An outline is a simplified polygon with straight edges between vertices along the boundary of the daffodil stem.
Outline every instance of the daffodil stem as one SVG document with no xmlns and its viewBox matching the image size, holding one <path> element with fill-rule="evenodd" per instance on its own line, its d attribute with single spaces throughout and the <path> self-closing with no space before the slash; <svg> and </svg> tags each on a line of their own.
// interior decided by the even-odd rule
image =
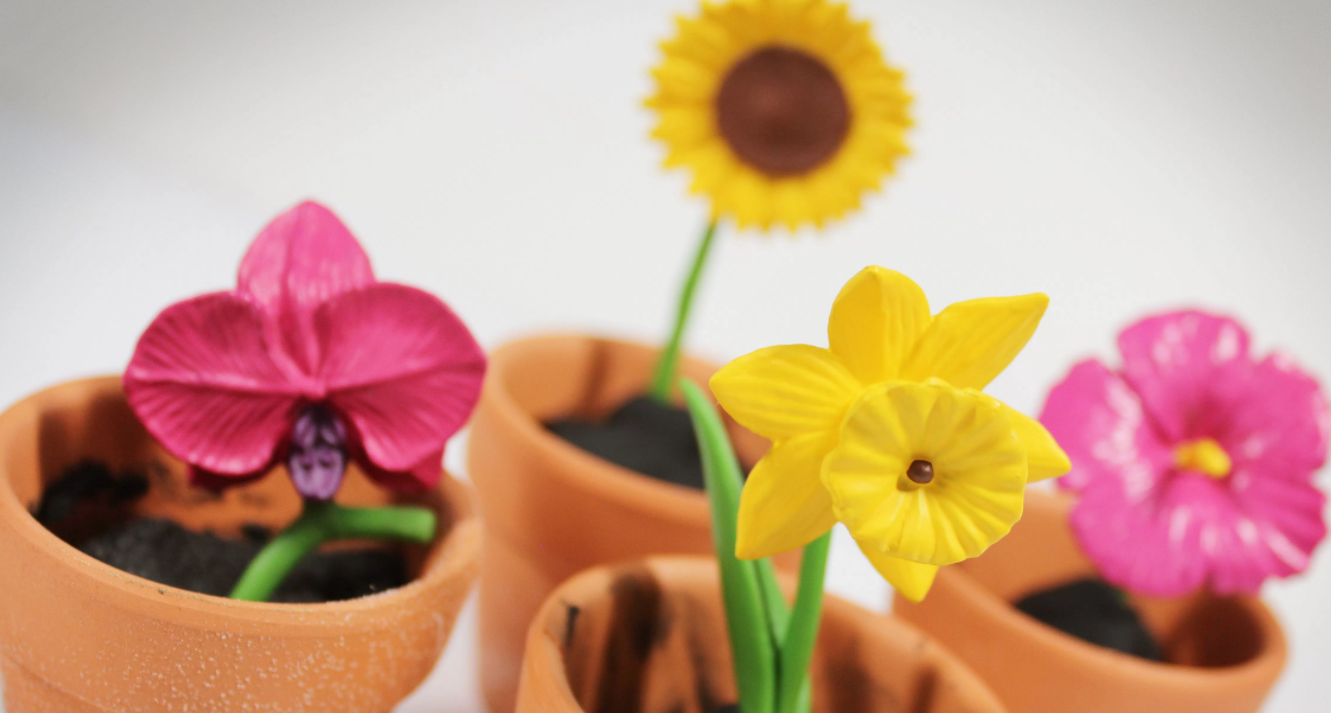
<svg viewBox="0 0 1331 713">
<path fill-rule="evenodd" d="M 251 562 L 231 593 L 230 598 L 249 601 L 268 601 L 287 574 L 305 557 L 325 542 L 348 539 L 398 540 L 427 544 L 433 539 L 437 524 L 435 514 L 426 507 L 402 506 L 369 508 L 341 506 L 331 501 L 306 500 L 300 517 L 267 544 Z"/>
<path fill-rule="evenodd" d="M 717 222 L 713 221 L 706 226 L 682 291 L 680 295 L 671 337 L 659 355 L 650 389 L 650 395 L 659 401 L 668 401 L 674 383 L 680 358 L 683 337 L 700 277 L 709 256 L 717 226 Z"/>
</svg>

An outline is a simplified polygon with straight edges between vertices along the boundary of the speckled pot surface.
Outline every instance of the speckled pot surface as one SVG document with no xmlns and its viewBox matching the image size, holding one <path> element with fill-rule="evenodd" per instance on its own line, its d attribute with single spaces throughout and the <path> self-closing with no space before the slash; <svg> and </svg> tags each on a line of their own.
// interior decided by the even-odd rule
<svg viewBox="0 0 1331 713">
<path fill-rule="evenodd" d="M 479 529 L 469 488 L 446 475 L 435 489 L 415 501 L 438 512 L 440 532 L 431 546 L 404 550 L 416 577 L 407 586 L 357 600 L 309 605 L 240 602 L 171 588 L 114 569 L 83 554 L 48 532 L 29 514 L 45 484 L 80 459 L 99 459 L 118 471 L 133 469 L 148 475 L 152 490 L 134 506 L 137 514 L 169 517 L 188 527 L 233 535 L 245 522 L 280 527 L 297 516 L 300 500 L 283 472 L 217 495 L 186 487 L 186 468 L 153 442 L 126 406 L 117 376 L 68 383 L 33 395 L 0 414 L 0 665 L 7 713 L 146 711 L 388 712 L 426 678 L 441 652 L 478 570 Z M 391 497 L 352 469 L 338 499 L 349 504 L 383 504 Z"/>
<path fill-rule="evenodd" d="M 564 583 L 547 599 L 529 631 L 517 707 L 517 713 L 708 713 L 737 700 L 715 559 L 699 557 L 664 557 L 592 569 Z M 811 668 L 814 713 L 1001 713 L 1005 710 L 987 686 L 958 659 L 923 633 L 901 620 L 880 616 L 829 595 Z"/>
</svg>

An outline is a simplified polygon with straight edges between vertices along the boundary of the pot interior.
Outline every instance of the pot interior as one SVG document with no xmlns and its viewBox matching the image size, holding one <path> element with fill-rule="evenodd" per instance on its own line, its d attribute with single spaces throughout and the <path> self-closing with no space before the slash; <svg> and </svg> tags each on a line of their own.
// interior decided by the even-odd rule
<svg viewBox="0 0 1331 713">
<path fill-rule="evenodd" d="M 737 701 L 728 638 L 713 562 L 699 559 L 684 566 L 632 565 L 610 570 L 597 588 L 568 594 L 545 622 L 547 634 L 560 644 L 568 687 L 582 710 L 592 713 L 714 713 Z M 815 713 L 873 713 L 891 711 L 935 712 L 975 710 L 922 635 L 913 630 L 829 597 L 812 667 Z"/>
<path fill-rule="evenodd" d="M 188 467 L 157 444 L 129 408 L 116 376 L 67 384 L 37 395 L 15 407 L 0 438 L 6 484 L 20 504 L 36 517 L 46 488 L 81 464 L 101 464 L 118 480 L 143 480 L 147 489 L 141 496 L 118 501 L 110 498 L 83 502 L 49 528 L 63 540 L 74 544 L 135 517 L 170 519 L 189 529 L 229 538 L 241 538 L 243 528 L 254 525 L 275 533 L 297 517 L 302 503 L 282 466 L 260 479 L 216 493 L 189 485 Z M 337 497 L 340 503 L 362 505 L 380 505 L 399 500 L 378 487 L 352 465 Z M 417 576 L 430 548 L 402 545 L 411 578 Z M 414 500 L 432 506 L 441 513 L 439 533 L 448 532 L 452 518 L 443 499 L 431 494 Z M 337 543 L 331 547 L 364 546 L 364 543 Z"/>
<path fill-rule="evenodd" d="M 1096 568 L 1079 547 L 1067 523 L 1067 514 L 1073 502 L 1069 496 L 1028 490 L 1025 514 L 1010 533 L 979 557 L 956 565 L 983 589 L 1010 605 L 1030 594 L 1079 580 L 1098 577 Z M 1161 647 L 1166 663 L 1207 668 L 1237 666 L 1253 660 L 1269 646 L 1266 630 L 1261 621 L 1258 602 L 1242 597 L 1220 597 L 1201 592 L 1189 596 L 1163 599 L 1129 594 L 1129 600 Z M 1012 606 L 1009 615 L 1035 622 Z"/>
</svg>

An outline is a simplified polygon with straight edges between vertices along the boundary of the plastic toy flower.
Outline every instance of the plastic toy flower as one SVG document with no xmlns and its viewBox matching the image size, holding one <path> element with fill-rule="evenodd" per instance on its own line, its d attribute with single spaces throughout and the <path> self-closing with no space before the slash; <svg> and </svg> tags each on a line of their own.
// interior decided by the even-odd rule
<svg viewBox="0 0 1331 713">
<path fill-rule="evenodd" d="M 651 387 L 652 396 L 664 401 L 674 386 L 681 343 L 695 292 L 721 218 L 730 217 L 741 227 L 783 225 L 792 231 L 811 223 L 818 227 L 859 207 L 862 194 L 879 188 L 883 177 L 894 172 L 897 159 L 908 152 L 903 135 L 911 124 L 908 111 L 911 98 L 903 87 L 902 74 L 886 64 L 866 22 L 850 19 L 846 5 L 825 0 L 732 0 L 721 3 L 703 2 L 699 17 L 677 19 L 677 36 L 661 44 L 665 59 L 653 71 L 657 91 L 646 103 L 658 116 L 653 136 L 667 144 L 666 168 L 685 166 L 693 172 L 692 191 L 711 196 L 711 214 L 681 292 L 672 333 L 657 365 Z"/>
<path fill-rule="evenodd" d="M 910 98 L 902 85 L 902 74 L 886 64 L 867 23 L 850 18 L 847 5 L 820 0 L 733 0 L 719 4 L 704 2 L 697 18 L 677 18 L 677 36 L 662 44 L 665 59 L 653 72 L 658 87 L 647 103 L 659 116 L 653 135 L 668 146 L 666 167 L 686 166 L 693 171 L 692 191 L 710 195 L 714 217 L 731 216 L 742 226 L 782 224 L 793 230 L 805 223 L 819 224 L 857 208 L 863 192 L 878 189 L 883 176 L 892 173 L 897 159 L 908 152 L 903 135 L 911 123 L 908 113 Z"/>
<path fill-rule="evenodd" d="M 1145 319 L 1123 331 L 1117 340 L 1124 364 L 1116 373 L 1095 359 L 1080 362 L 1049 395 L 1041 420 L 1071 455 L 1072 471 L 1059 484 L 1080 494 L 1070 523 L 1082 546 L 1109 582 L 1147 595 L 1176 596 L 1206 585 L 1217 593 L 1255 592 L 1266 578 L 1302 572 L 1326 531 L 1322 516 L 1324 496 L 1312 483 L 1312 476 L 1325 462 L 1331 415 L 1318 384 L 1280 352 L 1256 362 L 1249 356 L 1249 334 L 1234 320 L 1196 311 L 1183 311 Z"/>
<path fill-rule="evenodd" d="M 306 516 L 296 525 L 320 531 L 319 537 L 394 536 L 403 509 L 385 509 L 344 519 L 330 501 L 338 489 L 349 461 L 356 461 L 366 473 L 388 487 L 405 491 L 421 491 L 439 480 L 444 443 L 465 423 L 478 397 L 485 367 L 484 354 L 461 321 L 438 298 L 415 288 L 376 281 L 366 254 L 344 225 L 326 208 L 308 201 L 279 216 L 261 232 L 242 261 L 236 290 L 202 295 L 163 310 L 142 335 L 123 379 L 128 402 L 148 430 L 165 448 L 191 465 L 194 482 L 216 489 L 259 477 L 283 463 L 306 502 Z"/>
<path fill-rule="evenodd" d="M 903 274 L 871 266 L 850 279 L 834 302 L 828 328 L 830 348 L 796 345 L 764 348 L 729 363 L 712 378 L 711 387 L 722 407 L 744 426 L 774 441 L 772 449 L 751 472 L 740 501 L 736 555 L 743 559 L 761 558 L 806 545 L 842 520 L 876 568 L 904 595 L 918 601 L 928 590 L 938 567 L 977 555 L 1007 532 L 1020 515 L 1026 481 L 1062 475 L 1069 467 L 1067 458 L 1040 423 L 979 392 L 1010 363 L 1035 331 L 1049 301 L 1041 294 L 955 303 L 933 317 L 922 289 Z"/>
</svg>

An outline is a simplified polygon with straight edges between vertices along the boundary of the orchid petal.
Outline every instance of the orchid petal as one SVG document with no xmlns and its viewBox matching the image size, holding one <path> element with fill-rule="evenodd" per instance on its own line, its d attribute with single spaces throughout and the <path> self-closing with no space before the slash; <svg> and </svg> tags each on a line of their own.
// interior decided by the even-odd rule
<svg viewBox="0 0 1331 713">
<path fill-rule="evenodd" d="M 365 474 L 385 488 L 404 494 L 419 494 L 435 486 L 441 478 L 443 471 L 443 450 L 431 453 L 411 468 L 399 471 L 380 468 L 362 454 L 357 460 Z"/>
<path fill-rule="evenodd" d="M 128 402 L 149 432 L 170 452 L 185 461 L 214 473 L 233 476 L 254 473 L 270 464 L 277 446 L 286 434 L 298 394 L 273 363 L 263 338 L 261 313 L 249 300 L 232 293 L 212 293 L 178 303 L 164 310 L 142 334 L 123 379 Z"/>
<path fill-rule="evenodd" d="M 861 386 L 852 374 L 829 350 L 806 345 L 788 345 L 764 348 L 736 359 L 720 369 L 710 380 L 710 387 L 722 408 L 743 426 L 769 439 L 776 440 L 836 427 Z"/>
<path fill-rule="evenodd" d="M 836 445 L 837 431 L 829 430 L 797 436 L 777 442 L 757 464 L 747 478 L 741 495 L 737 529 L 736 556 L 742 559 L 759 559 L 802 547 L 827 532 L 836 523 L 831 499 L 820 478 L 822 460 Z"/>
<path fill-rule="evenodd" d="M 1033 335 L 1048 305 L 1048 297 L 1039 293 L 1022 296 L 978 299 L 952 304 L 936 315 L 903 366 L 900 379 L 921 382 L 930 377 L 939 378 L 958 388 L 982 389 L 1007 367 Z"/>
<path fill-rule="evenodd" d="M 446 441 L 465 423 L 478 399 L 485 368 L 485 355 L 463 323 L 438 298 L 415 288 L 386 283 L 380 283 L 332 298 L 315 313 L 315 325 L 324 357 L 319 376 L 328 391 L 328 403 L 354 425 L 368 460 L 387 471 L 408 471 L 442 449 Z"/>
<path fill-rule="evenodd" d="M 1120 478 L 1134 489 L 1146 488 L 1153 473 L 1172 464 L 1172 451 L 1159 438 L 1146 416 L 1140 400 L 1127 384 L 1098 361 L 1091 359 L 1075 365 L 1068 375 L 1048 395 L 1040 421 L 1069 457 L 1072 469 L 1057 482 L 1063 489 L 1080 490 L 1095 479 Z"/>
<path fill-rule="evenodd" d="M 314 374 L 320 359 L 319 346 L 312 323 L 313 315 L 318 306 L 335 296 L 375 283 L 369 259 L 355 238 L 335 215 L 322 205 L 307 200 L 277 217 L 262 230 L 243 258 L 238 274 L 238 291 L 252 298 L 269 318 L 266 325 L 270 343 L 306 375 Z"/>
<path fill-rule="evenodd" d="M 898 272 L 871 265 L 861 271 L 842 288 L 833 305 L 828 326 L 830 348 L 861 382 L 871 384 L 896 378 L 906 358 L 931 322 L 928 302 L 922 289 L 910 279 Z"/>
<path fill-rule="evenodd" d="M 1235 320 L 1195 311 L 1182 311 L 1145 319 L 1124 330 L 1117 340 L 1123 360 L 1122 375 L 1140 398 L 1148 415 L 1165 440 L 1175 442 L 1209 435 L 1226 412 L 1222 404 L 1234 399 L 1234 390 L 1246 387 L 1250 369 L 1248 333 Z"/>
</svg>

